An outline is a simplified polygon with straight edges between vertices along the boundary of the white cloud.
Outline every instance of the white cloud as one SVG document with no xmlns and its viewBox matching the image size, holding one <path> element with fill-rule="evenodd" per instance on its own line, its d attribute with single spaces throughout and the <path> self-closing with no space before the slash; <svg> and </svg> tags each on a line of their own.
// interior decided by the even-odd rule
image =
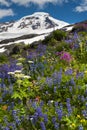
<svg viewBox="0 0 87 130">
<path fill-rule="evenodd" d="M 83 12 L 87 11 L 87 0 L 82 0 L 82 3 L 74 9 L 76 10 L 74 11 L 79 12 Z"/>
<path fill-rule="evenodd" d="M 33 3 L 39 5 L 39 7 L 41 7 L 45 4 L 47 3 L 51 3 L 56 4 L 54 3 L 58 4 L 62 4 L 63 2 L 67 2 L 69 0 L 11 0 L 12 2 L 17 4 L 25 6 L 29 6 L 30 3 Z"/>
<path fill-rule="evenodd" d="M 0 4 L 6 6 L 10 6 L 10 3 L 6 0 L 0 0 Z"/>
<path fill-rule="evenodd" d="M 12 10 L 13 9 L 0 9 L 0 19 L 7 16 L 13 16 L 14 14 Z"/>
</svg>

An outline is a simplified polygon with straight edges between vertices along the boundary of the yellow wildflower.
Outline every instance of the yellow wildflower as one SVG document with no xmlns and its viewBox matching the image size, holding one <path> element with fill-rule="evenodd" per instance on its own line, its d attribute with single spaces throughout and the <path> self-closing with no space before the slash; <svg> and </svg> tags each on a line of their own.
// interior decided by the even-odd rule
<svg viewBox="0 0 87 130">
<path fill-rule="evenodd" d="M 80 115 L 77 115 L 78 118 L 81 118 Z"/>
<path fill-rule="evenodd" d="M 71 127 L 75 127 L 76 126 L 74 122 L 73 124 L 72 122 Z"/>
<path fill-rule="evenodd" d="M 85 123 L 87 121 L 85 119 L 81 119 L 80 121 L 81 123 Z"/>
</svg>

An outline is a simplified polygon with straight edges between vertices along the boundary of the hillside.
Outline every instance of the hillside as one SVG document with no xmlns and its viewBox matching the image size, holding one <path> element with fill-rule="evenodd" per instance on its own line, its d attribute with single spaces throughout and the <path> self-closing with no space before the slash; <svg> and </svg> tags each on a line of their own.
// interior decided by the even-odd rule
<svg viewBox="0 0 87 130">
<path fill-rule="evenodd" d="M 22 45 L 18 45 L 14 48 L 13 53 L 7 56 L 3 53 L 0 57 L 0 106 L 0 129 L 3 130 L 30 130 L 28 129 L 35 130 L 76 130 L 87 129 L 87 71 L 87 59 L 86 61 L 87 53 L 87 34 L 86 30 L 82 31 L 68 32 L 61 30 L 57 30 L 50 34 L 52 35 L 46 37 L 43 41 L 38 44 L 25 45 L 21 49 Z"/>
</svg>

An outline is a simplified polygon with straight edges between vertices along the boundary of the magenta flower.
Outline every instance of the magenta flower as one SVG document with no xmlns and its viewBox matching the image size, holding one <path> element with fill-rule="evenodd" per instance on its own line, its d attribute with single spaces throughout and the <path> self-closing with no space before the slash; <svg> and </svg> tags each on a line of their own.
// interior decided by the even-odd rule
<svg viewBox="0 0 87 130">
<path fill-rule="evenodd" d="M 70 62 L 72 58 L 70 54 L 67 52 L 63 52 L 63 53 L 60 57 L 60 59 L 65 61 L 69 63 Z"/>
</svg>

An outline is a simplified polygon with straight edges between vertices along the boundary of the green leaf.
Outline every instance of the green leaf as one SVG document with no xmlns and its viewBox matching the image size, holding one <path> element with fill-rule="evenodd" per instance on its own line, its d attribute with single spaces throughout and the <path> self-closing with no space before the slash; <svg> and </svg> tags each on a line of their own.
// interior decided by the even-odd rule
<svg viewBox="0 0 87 130">
<path fill-rule="evenodd" d="M 22 99 L 22 98 L 19 93 L 15 92 L 14 93 L 12 96 L 12 98 L 17 99 L 17 98 Z"/>
</svg>

